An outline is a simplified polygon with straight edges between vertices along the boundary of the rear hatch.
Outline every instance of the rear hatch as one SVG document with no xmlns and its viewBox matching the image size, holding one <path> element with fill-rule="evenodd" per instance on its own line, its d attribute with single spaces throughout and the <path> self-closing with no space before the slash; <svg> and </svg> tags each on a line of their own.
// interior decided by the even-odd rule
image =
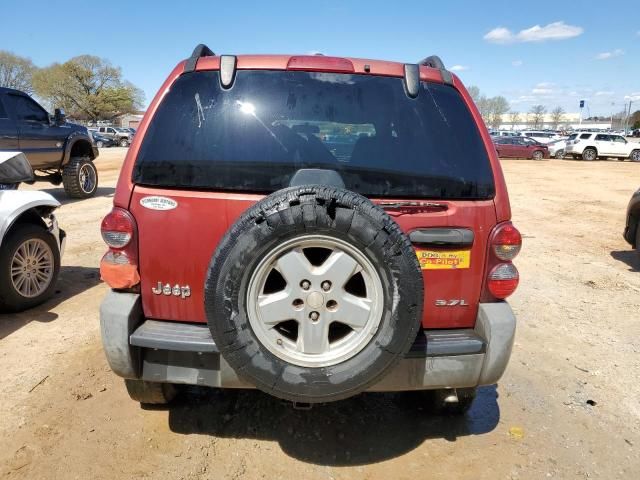
<svg viewBox="0 0 640 480">
<path fill-rule="evenodd" d="M 338 172 L 347 189 L 360 193 L 382 206 L 411 238 L 422 265 L 425 289 L 424 328 L 472 327 L 475 322 L 485 272 L 488 235 L 496 223 L 494 179 L 488 155 L 477 126 L 461 94 L 450 85 L 422 82 L 417 98 L 408 97 L 401 77 L 294 71 L 238 70 L 231 89 L 221 88 L 218 70 L 190 72 L 178 78 L 164 97 L 146 131 L 133 170 L 134 188 L 129 208 L 138 224 L 139 262 L 143 308 L 147 318 L 177 321 L 206 322 L 203 291 L 206 271 L 220 239 L 246 208 L 270 193 L 287 187 L 295 173 L 302 169 L 323 169 Z M 190 287 L 189 297 L 158 294 L 158 287 L 166 284 Z"/>
</svg>

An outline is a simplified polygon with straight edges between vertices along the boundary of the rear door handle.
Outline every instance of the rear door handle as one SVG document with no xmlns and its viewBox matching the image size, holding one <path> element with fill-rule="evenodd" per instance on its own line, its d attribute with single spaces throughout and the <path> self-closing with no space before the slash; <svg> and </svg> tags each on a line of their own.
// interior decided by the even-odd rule
<svg viewBox="0 0 640 480">
<path fill-rule="evenodd" d="M 472 247 L 474 240 L 474 234 L 473 230 L 465 228 L 424 228 L 411 231 L 409 237 L 412 243 L 422 245 L 438 247 Z"/>
</svg>

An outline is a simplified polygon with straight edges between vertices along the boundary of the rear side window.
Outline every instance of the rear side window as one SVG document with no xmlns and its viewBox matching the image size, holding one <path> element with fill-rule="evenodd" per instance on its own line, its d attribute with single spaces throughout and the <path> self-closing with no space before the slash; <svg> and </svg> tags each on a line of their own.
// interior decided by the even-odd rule
<svg viewBox="0 0 640 480">
<path fill-rule="evenodd" d="M 610 141 L 610 137 L 609 135 L 601 134 L 597 134 L 595 138 L 596 141 Z"/>
<path fill-rule="evenodd" d="M 308 72 L 266 71 L 240 70 L 230 91 L 220 88 L 218 71 L 195 72 L 181 76 L 164 98 L 148 128 L 134 167 L 133 179 L 135 183 L 153 186 L 269 193 L 288 186 L 291 178 L 300 169 L 315 168 L 335 170 L 340 174 L 347 188 L 367 196 L 394 197 L 484 199 L 494 196 L 493 176 L 487 152 L 476 125 L 460 94 L 451 86 L 423 83 L 417 99 L 407 98 L 401 78 Z"/>
<path fill-rule="evenodd" d="M 591 136 L 591 134 L 581 134 L 580 137 L 580 139 L 589 139 Z"/>
</svg>

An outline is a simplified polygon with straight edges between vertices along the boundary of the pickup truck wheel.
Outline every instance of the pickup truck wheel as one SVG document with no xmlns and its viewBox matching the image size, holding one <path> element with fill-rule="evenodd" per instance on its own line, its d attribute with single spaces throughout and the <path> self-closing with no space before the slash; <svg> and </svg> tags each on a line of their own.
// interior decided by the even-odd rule
<svg viewBox="0 0 640 480">
<path fill-rule="evenodd" d="M 267 393 L 294 402 L 311 403 L 335 401 L 360 393 L 381 379 L 408 350 L 415 339 L 422 316 L 423 288 L 422 273 L 414 250 L 408 238 L 385 212 L 367 199 L 353 192 L 326 186 L 303 186 L 280 190 L 254 205 L 227 231 L 211 261 L 205 285 L 205 308 L 211 333 L 224 358 L 240 377 Z"/>
<path fill-rule="evenodd" d="M 73 157 L 64 167 L 62 173 L 63 183 L 65 191 L 71 198 L 87 198 L 93 196 L 96 192 L 98 185 L 98 173 L 94 163 L 89 157 Z"/>
<path fill-rule="evenodd" d="M 129 146 L 129 142 L 126 138 L 122 138 L 121 140 L 120 138 L 119 145 L 122 147 L 127 147 Z"/>
<path fill-rule="evenodd" d="M 630 159 L 630 160 L 636 162 L 640 162 L 640 150 L 634 150 L 631 152 Z"/>
<path fill-rule="evenodd" d="M 60 266 L 60 252 L 55 238 L 41 226 L 30 224 L 16 226 L 5 238 L 0 254 L 0 311 L 7 312 L 21 311 L 33 307 L 47 300 L 53 294 Z"/>
<path fill-rule="evenodd" d="M 177 392 L 175 386 L 169 383 L 163 383 L 151 382 L 134 379 L 125 379 L 124 381 L 128 393 L 131 399 L 139 402 L 144 405 L 162 405 L 170 403 L 175 397 Z"/>
<path fill-rule="evenodd" d="M 587 161 L 592 161 L 596 160 L 597 156 L 597 153 L 595 149 L 591 148 L 587 148 L 583 151 L 582 156 L 582 158 Z"/>
</svg>

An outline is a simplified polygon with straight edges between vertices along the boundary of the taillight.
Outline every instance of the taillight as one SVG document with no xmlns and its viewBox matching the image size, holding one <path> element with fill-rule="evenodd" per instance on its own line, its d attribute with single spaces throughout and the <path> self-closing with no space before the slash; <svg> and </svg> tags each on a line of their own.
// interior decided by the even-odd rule
<svg viewBox="0 0 640 480">
<path fill-rule="evenodd" d="M 501 260 L 511 260 L 517 256 L 521 248 L 522 239 L 518 230 L 511 223 L 505 223 L 498 227 L 494 234 L 492 241 L 492 245 L 493 251 L 497 258 Z"/>
<path fill-rule="evenodd" d="M 129 211 L 116 207 L 102 220 L 101 229 L 102 238 L 109 247 L 115 249 L 121 249 L 127 246 L 133 237 L 135 226 L 135 222 Z"/>
<path fill-rule="evenodd" d="M 492 269 L 489 275 L 487 284 L 489 290 L 496 298 L 503 299 L 512 294 L 517 288 L 519 281 L 519 275 L 515 266 L 511 263 L 502 263 Z"/>
<path fill-rule="evenodd" d="M 140 280 L 137 261 L 136 223 L 132 215 L 125 209 L 115 207 L 103 220 L 101 226 L 101 234 L 109 249 L 102 259 L 100 265 L 101 278 L 111 287 L 117 289 L 129 289 L 139 284 Z"/>
<path fill-rule="evenodd" d="M 519 282 L 519 274 L 517 268 L 510 262 L 520 253 L 522 242 L 522 237 L 518 230 L 509 222 L 505 222 L 496 226 L 490 238 L 490 254 L 487 262 L 487 269 L 488 273 L 486 281 L 486 289 L 483 297 L 483 301 L 489 301 L 497 299 L 501 300 L 506 298 L 516 290 Z"/>
</svg>

